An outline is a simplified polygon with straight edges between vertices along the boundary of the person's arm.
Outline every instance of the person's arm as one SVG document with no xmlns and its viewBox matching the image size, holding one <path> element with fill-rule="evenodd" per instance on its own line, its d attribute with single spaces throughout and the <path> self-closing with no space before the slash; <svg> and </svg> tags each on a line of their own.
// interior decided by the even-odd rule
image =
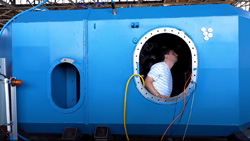
<svg viewBox="0 0 250 141">
<path fill-rule="evenodd" d="M 146 87 L 150 92 L 156 96 L 157 96 L 161 98 L 165 98 L 166 99 L 170 97 L 168 96 L 164 96 L 159 93 L 154 87 L 152 83 L 153 83 L 154 79 L 153 81 L 153 78 L 152 78 L 148 76 L 147 75 L 145 82 Z"/>
<path fill-rule="evenodd" d="M 160 96 L 160 93 L 154 88 L 153 84 L 152 84 L 154 80 L 152 79 L 154 78 L 152 78 L 148 76 L 147 75 L 145 82 L 146 88 L 153 94 L 157 96 Z"/>
</svg>

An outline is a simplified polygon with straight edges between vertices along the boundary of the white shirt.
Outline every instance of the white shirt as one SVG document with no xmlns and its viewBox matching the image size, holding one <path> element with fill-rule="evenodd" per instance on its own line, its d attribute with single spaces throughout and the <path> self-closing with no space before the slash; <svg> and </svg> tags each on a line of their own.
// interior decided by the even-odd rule
<svg viewBox="0 0 250 141">
<path fill-rule="evenodd" d="M 154 88 L 162 95 L 166 96 L 170 96 L 172 91 L 172 77 L 171 72 L 166 63 L 164 62 L 161 62 L 154 64 L 151 68 L 148 74 L 148 76 L 152 78 L 154 80 L 152 84 L 153 84 Z"/>
</svg>

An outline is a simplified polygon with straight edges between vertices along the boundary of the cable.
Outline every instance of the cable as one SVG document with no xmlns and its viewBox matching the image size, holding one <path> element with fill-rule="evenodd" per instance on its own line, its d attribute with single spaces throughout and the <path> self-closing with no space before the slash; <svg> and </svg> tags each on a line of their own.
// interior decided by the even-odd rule
<svg viewBox="0 0 250 141">
<path fill-rule="evenodd" d="M 22 136 L 18 133 L 18 136 L 22 139 L 26 141 L 28 141 L 28 139 Z"/>
<path fill-rule="evenodd" d="M 113 15 L 117 15 L 117 14 L 114 2 L 112 1 L 114 0 L 111 0 L 112 13 Z"/>
<path fill-rule="evenodd" d="M 105 7 L 103 3 L 99 2 L 95 2 L 93 5 L 99 4 L 104 7 Z"/>
<path fill-rule="evenodd" d="M 142 76 L 138 74 L 133 74 L 128 80 L 126 86 L 124 100 L 124 109 L 123 116 L 124 114 L 123 118 L 124 126 L 124 130 L 126 135 L 127 141 L 129 141 L 129 138 L 127 133 L 126 124 L 126 102 L 127 92 L 127 88 L 131 78 L 137 75 L 138 76 L 142 79 L 143 84 L 144 88 L 145 86 L 144 80 Z"/>
<path fill-rule="evenodd" d="M 79 4 L 78 3 L 77 8 L 83 7 L 87 8 L 89 7 L 84 4 Z"/>
<path fill-rule="evenodd" d="M 193 103 L 194 99 L 195 91 L 194 91 L 191 105 L 190 112 L 188 120 L 184 134 L 183 139 L 182 137 L 182 141 L 184 141 L 186 134 L 186 133 L 190 119 L 192 112 Z M 195 84 L 194 89 L 196 89 L 196 85 Z"/>
<path fill-rule="evenodd" d="M 0 75 L 4 77 L 5 78 L 7 78 L 7 76 L 1 73 L 0 74 Z"/>
<path fill-rule="evenodd" d="M 175 109 L 173 119 L 174 120 L 176 112 L 177 103 L 177 99 L 176 98 L 175 105 Z M 172 127 L 171 134 L 171 138 L 173 135 L 173 129 Z"/>
<path fill-rule="evenodd" d="M 0 32 L 0 39 L 1 37 L 3 32 L 6 27 L 14 20 L 19 16 L 25 13 L 35 9 L 38 7 L 39 7 L 48 1 L 49 0 L 45 0 L 45 1 L 36 6 L 22 12 L 18 14 L 9 20 L 3 27 Z"/>
<path fill-rule="evenodd" d="M 186 85 L 190 78 L 191 78 L 191 74 L 190 76 L 186 82 L 184 86 L 184 91 L 183 95 L 184 99 L 184 103 L 183 108 L 180 114 L 173 120 L 165 131 L 163 135 L 162 136 L 161 141 L 162 141 L 166 133 L 170 127 L 174 122 L 175 120 L 179 118 L 179 117 L 183 112 L 185 108 L 185 91 Z"/>
<path fill-rule="evenodd" d="M 188 99 L 185 105 L 185 109 L 190 100 L 192 96 L 191 95 L 192 95 L 193 95 L 196 89 L 196 86 L 194 87 L 195 88 L 193 92 L 192 93 L 192 94 L 190 94 L 190 97 Z M 185 111 L 184 111 L 179 120 L 177 126 L 173 132 L 173 135 L 177 129 L 179 125 L 181 120 L 182 120 L 183 115 Z M 196 83 L 195 83 L 195 85 L 198 85 Z"/>
<path fill-rule="evenodd" d="M 0 125 L 0 129 L 6 136 L 6 137 L 10 138 L 8 134 L 6 134 L 6 133 L 2 128 Z"/>
<path fill-rule="evenodd" d="M 172 138 L 173 134 L 176 130 L 178 128 L 178 125 L 179 125 L 180 121 L 181 121 L 183 114 L 181 116 L 178 122 L 177 127 L 175 129 L 173 127 L 171 131 L 171 138 Z M 175 102 L 175 112 L 174 113 L 173 121 L 175 117 L 175 113 L 176 113 L 176 106 L 177 106 L 177 98 Z M 185 108 L 190 98 L 190 96 L 189 99 L 187 101 L 185 107 Z M 186 75 L 185 75 L 185 81 L 186 81 Z M 186 73 L 185 73 L 186 74 Z M 185 112 L 185 111 L 184 111 Z"/>
</svg>

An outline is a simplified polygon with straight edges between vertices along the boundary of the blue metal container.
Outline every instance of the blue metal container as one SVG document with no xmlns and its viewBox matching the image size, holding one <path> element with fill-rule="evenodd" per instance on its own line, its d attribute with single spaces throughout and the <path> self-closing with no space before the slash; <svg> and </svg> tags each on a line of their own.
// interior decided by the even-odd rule
<svg viewBox="0 0 250 141">
<path fill-rule="evenodd" d="M 23 85 L 17 88 L 18 108 L 18 120 L 19 126 L 28 132 L 37 133 L 62 133 L 65 127 L 77 127 L 82 134 L 93 134 L 96 126 L 107 126 L 112 134 L 124 134 L 123 123 L 123 105 L 125 86 L 128 79 L 132 74 L 140 73 L 145 76 L 149 67 L 144 66 L 158 60 L 160 48 L 163 44 L 175 46 L 179 55 L 180 63 L 172 70 L 175 95 L 168 99 L 162 99 L 152 95 L 143 86 L 138 76 L 130 84 L 128 88 L 126 119 L 128 134 L 147 135 L 161 135 L 172 121 L 181 111 L 183 107 L 183 87 L 186 79 L 187 73 L 191 74 L 191 78 L 186 89 L 186 100 L 187 104 L 183 115 L 172 126 L 167 134 L 182 135 L 185 129 L 190 111 L 192 97 L 195 93 L 193 108 L 187 135 L 212 136 L 226 136 L 250 127 L 250 110 L 248 89 L 250 85 L 250 52 L 248 34 L 250 27 L 250 13 L 228 5 L 194 5 L 191 6 L 153 7 L 117 8 L 117 15 L 112 15 L 112 9 L 91 9 L 83 10 L 30 12 L 19 17 L 5 31 L 0 41 L 1 48 L 0 57 L 7 58 L 8 70 L 9 74 L 23 81 Z M 147 59 L 153 59 L 150 63 Z"/>
</svg>

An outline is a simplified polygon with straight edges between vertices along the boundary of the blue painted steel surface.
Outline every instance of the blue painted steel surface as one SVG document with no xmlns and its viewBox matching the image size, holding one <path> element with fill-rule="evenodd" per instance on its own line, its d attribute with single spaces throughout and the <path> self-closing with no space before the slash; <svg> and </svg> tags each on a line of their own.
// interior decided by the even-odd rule
<svg viewBox="0 0 250 141">
<path fill-rule="evenodd" d="M 12 23 L 12 35 L 0 40 L 1 48 L 1 57 L 12 56 L 12 75 L 25 82 L 17 89 L 18 97 L 18 122 L 21 127 L 28 132 L 45 133 L 62 133 L 65 127 L 77 127 L 81 133 L 93 134 L 96 126 L 108 126 L 111 134 L 124 134 L 123 125 L 123 101 L 126 82 L 133 73 L 132 58 L 135 47 L 134 39 L 139 39 L 149 31 L 159 27 L 167 27 L 174 28 L 184 31 L 192 40 L 197 48 L 198 66 L 197 88 L 195 92 L 195 100 L 187 134 L 205 136 L 226 136 L 246 128 L 250 126 L 250 111 L 248 89 L 250 82 L 250 65 L 249 61 L 250 51 L 248 38 L 250 19 L 250 13 L 228 5 L 200 5 L 195 6 L 151 7 L 129 8 L 117 8 L 117 15 L 112 15 L 112 9 L 95 9 L 64 11 L 54 11 L 32 12 L 23 15 Z M 126 119 L 128 134 L 151 135 L 161 135 L 174 118 L 175 104 L 157 104 L 144 98 L 135 87 L 135 83 L 131 82 L 128 89 L 127 106 L 127 114 Z M 75 61 L 72 65 L 76 67 L 80 76 L 80 95 L 78 103 L 71 108 L 65 109 L 56 105 L 51 96 L 51 86 L 55 84 L 51 82 L 51 74 L 62 58 L 69 58 Z M 192 102 L 188 102 L 179 125 L 177 119 L 172 128 L 178 127 L 174 134 L 183 135 Z M 204 40 L 201 30 L 202 27 L 213 28 L 213 37 L 207 41 Z M 181 111 L 183 106 L 183 99 L 176 104 L 176 117 Z M 72 84 L 64 85 L 67 80 L 58 80 L 58 87 L 62 86 L 73 89 Z M 139 28 L 131 28 L 131 22 L 139 22 Z M 6 45 L 7 40 L 13 41 Z"/>
</svg>

